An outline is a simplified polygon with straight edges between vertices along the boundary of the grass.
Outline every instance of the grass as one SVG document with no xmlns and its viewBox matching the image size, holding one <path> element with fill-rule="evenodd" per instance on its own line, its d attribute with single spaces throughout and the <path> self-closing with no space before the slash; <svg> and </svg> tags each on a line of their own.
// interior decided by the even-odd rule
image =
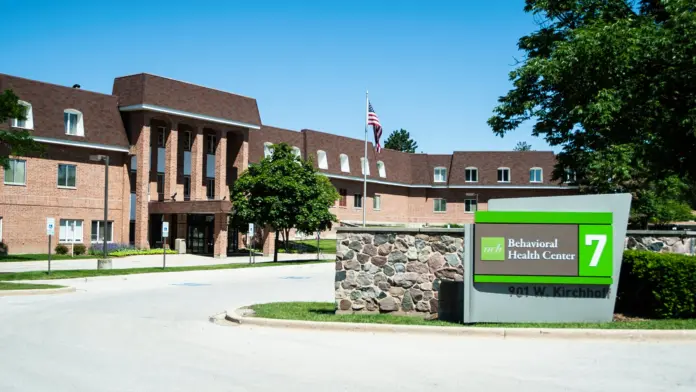
<svg viewBox="0 0 696 392">
<path fill-rule="evenodd" d="M 310 240 L 306 240 L 290 241 L 289 243 L 290 253 L 317 253 L 317 239 L 312 239 Z M 336 251 L 336 239 L 319 239 L 319 248 L 321 252 L 328 254 L 334 254 Z M 279 244 L 279 253 L 286 253 L 282 241 Z"/>
<path fill-rule="evenodd" d="M 53 271 L 50 275 L 45 271 L 35 271 L 8 273 L 0 273 L 0 280 L 5 281 L 30 280 L 49 280 L 91 277 L 131 275 L 135 274 L 191 271 L 216 270 L 273 267 L 280 266 L 313 264 L 333 262 L 335 260 L 312 260 L 310 261 L 282 262 L 275 263 L 271 262 L 251 264 L 241 263 L 197 266 L 171 267 L 166 268 L 156 267 L 124 269 L 98 270 L 77 270 Z"/>
<path fill-rule="evenodd" d="M 65 286 L 54 285 L 36 284 L 20 283 L 0 282 L 0 291 L 7 290 L 18 290 L 41 289 L 51 289 L 64 287 Z"/>
<path fill-rule="evenodd" d="M 36 261 L 48 261 L 48 254 L 14 254 L 10 255 L 0 256 L 0 262 L 13 262 Z M 123 250 L 110 252 L 108 257 L 113 257 L 115 258 L 136 255 L 145 255 L 162 254 L 162 249 L 150 249 L 146 250 Z M 90 259 L 101 258 L 101 253 L 97 254 L 88 254 L 72 256 L 68 254 L 62 255 L 51 253 L 51 260 L 67 260 Z M 169 249 L 166 254 L 176 254 L 176 251 Z"/>
<path fill-rule="evenodd" d="M 401 316 L 386 314 L 354 314 L 338 315 L 334 314 L 335 304 L 331 302 L 284 302 L 276 303 L 259 304 L 251 306 L 258 317 L 277 319 L 329 322 L 344 322 L 407 325 L 434 326 L 463 327 L 462 324 L 437 320 L 425 320 L 417 317 Z M 628 329 L 661 329 L 665 330 L 696 329 L 696 319 L 669 320 L 635 320 L 617 321 L 609 323 L 481 323 L 470 325 L 476 327 L 517 328 L 565 328 Z"/>
</svg>

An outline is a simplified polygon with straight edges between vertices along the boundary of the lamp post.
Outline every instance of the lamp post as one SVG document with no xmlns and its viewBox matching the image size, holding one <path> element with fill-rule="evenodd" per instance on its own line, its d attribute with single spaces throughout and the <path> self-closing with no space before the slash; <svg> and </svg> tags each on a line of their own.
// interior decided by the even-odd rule
<svg viewBox="0 0 696 392">
<path fill-rule="evenodd" d="M 105 172 L 104 195 L 104 213 L 103 228 L 104 232 L 103 239 L 103 259 L 98 260 L 98 269 L 111 269 L 111 262 L 108 258 L 107 249 L 107 240 L 108 218 L 108 179 L 109 155 L 90 155 L 90 160 L 92 161 L 99 162 L 103 161 L 105 165 Z M 97 241 L 99 234 L 97 230 Z"/>
</svg>

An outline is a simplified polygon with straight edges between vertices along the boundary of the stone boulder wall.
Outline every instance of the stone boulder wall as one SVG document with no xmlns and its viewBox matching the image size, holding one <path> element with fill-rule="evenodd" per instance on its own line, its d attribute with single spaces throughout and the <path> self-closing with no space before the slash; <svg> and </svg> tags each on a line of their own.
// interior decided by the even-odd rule
<svg viewBox="0 0 696 392">
<path fill-rule="evenodd" d="M 625 244 L 625 249 L 649 251 L 664 253 L 689 254 L 693 254 L 696 239 L 692 237 L 667 237 L 645 236 L 629 236 L 626 237 Z"/>
<path fill-rule="evenodd" d="M 438 313 L 438 294 L 441 281 L 463 281 L 463 229 L 388 229 L 338 228 L 337 235 L 335 287 L 336 314 L 355 313 L 390 313 L 412 315 L 429 318 L 436 318 Z"/>
</svg>

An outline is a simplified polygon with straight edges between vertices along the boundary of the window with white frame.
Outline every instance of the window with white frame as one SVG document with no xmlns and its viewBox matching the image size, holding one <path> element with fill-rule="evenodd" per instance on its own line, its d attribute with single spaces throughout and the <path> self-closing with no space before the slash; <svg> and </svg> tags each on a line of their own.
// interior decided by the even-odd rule
<svg viewBox="0 0 696 392">
<path fill-rule="evenodd" d="M 447 169 L 444 167 L 436 167 L 434 170 L 434 182 L 446 182 L 447 173 Z"/>
<path fill-rule="evenodd" d="M 83 239 L 83 220 L 62 219 L 60 220 L 59 237 L 59 242 L 78 243 L 82 243 Z"/>
<path fill-rule="evenodd" d="M 326 152 L 322 150 L 318 150 L 317 152 L 317 156 L 318 166 L 320 169 L 328 169 L 328 164 Z"/>
<path fill-rule="evenodd" d="M 11 185 L 26 185 L 26 160 L 10 159 L 4 175 L 4 184 Z"/>
<path fill-rule="evenodd" d="M 299 159 L 301 158 L 301 151 L 299 147 L 294 146 L 293 148 L 292 146 L 292 152 L 295 157 Z"/>
<path fill-rule="evenodd" d="M 272 156 L 273 154 L 273 147 L 272 143 L 268 142 L 267 142 L 265 143 L 264 144 L 264 158 L 268 158 Z"/>
<path fill-rule="evenodd" d="M 359 159 L 361 160 L 361 174 L 371 175 L 370 174 L 369 160 L 367 160 L 363 157 Z"/>
<path fill-rule="evenodd" d="M 439 199 L 434 199 L 434 212 L 446 212 L 447 206 L 446 200 L 441 198 L 437 198 Z"/>
<path fill-rule="evenodd" d="M 373 210 L 381 210 L 381 195 L 377 195 L 377 194 L 373 196 Z"/>
<path fill-rule="evenodd" d="M 80 111 L 73 109 L 65 109 L 64 112 L 64 121 L 65 131 L 66 135 L 79 136 L 84 136 L 84 132 L 83 115 Z"/>
<path fill-rule="evenodd" d="M 354 194 L 354 208 L 362 208 L 362 195 L 360 194 Z"/>
<path fill-rule="evenodd" d="M 469 167 L 465 168 L 465 182 L 478 182 L 478 169 L 475 167 Z"/>
<path fill-rule="evenodd" d="M 92 221 L 91 226 L 91 242 L 96 243 L 103 243 L 104 239 L 104 221 Z M 113 242 L 113 221 L 107 221 L 106 234 L 106 242 Z"/>
<path fill-rule="evenodd" d="M 477 211 L 477 200 L 475 199 L 465 199 L 464 202 L 464 208 L 465 212 L 467 212 L 472 213 Z"/>
<path fill-rule="evenodd" d="M 500 182 L 510 182 L 510 169 L 508 168 L 498 168 L 497 173 L 497 181 Z"/>
<path fill-rule="evenodd" d="M 529 173 L 530 177 L 529 181 L 533 183 L 539 183 L 543 182 L 543 172 L 542 168 L 534 167 L 535 168 L 531 168 Z"/>
<path fill-rule="evenodd" d="M 340 161 L 341 171 L 344 172 L 350 172 L 349 161 L 349 159 L 347 155 L 345 154 L 340 154 Z"/>
<path fill-rule="evenodd" d="M 76 188 L 76 165 L 64 164 L 58 164 L 58 175 L 57 186 L 59 187 Z"/>
<path fill-rule="evenodd" d="M 215 154 L 216 147 L 217 145 L 217 140 L 216 135 L 212 134 L 208 134 L 206 137 L 207 141 L 207 153 L 210 154 Z"/>
<path fill-rule="evenodd" d="M 386 170 L 384 162 L 380 161 L 378 161 L 377 164 L 378 173 L 381 178 L 386 178 Z"/>
<path fill-rule="evenodd" d="M 20 105 L 24 108 L 24 114 L 25 120 L 16 119 L 12 119 L 11 126 L 16 128 L 29 129 L 33 129 L 33 112 L 32 105 L 27 102 L 19 100 L 18 103 Z"/>
</svg>

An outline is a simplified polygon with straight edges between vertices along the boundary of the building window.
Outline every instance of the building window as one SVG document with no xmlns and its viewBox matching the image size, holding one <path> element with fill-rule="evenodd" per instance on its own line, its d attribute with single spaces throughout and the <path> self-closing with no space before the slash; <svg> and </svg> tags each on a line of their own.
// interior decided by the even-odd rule
<svg viewBox="0 0 696 392">
<path fill-rule="evenodd" d="M 65 187 L 72 188 L 76 187 L 76 165 L 60 164 L 58 166 L 58 184 L 57 182 L 58 187 Z"/>
<path fill-rule="evenodd" d="M 264 145 L 264 158 L 270 158 L 273 154 L 274 149 L 272 148 L 273 144 L 269 142 L 265 142 Z"/>
<path fill-rule="evenodd" d="M 60 219 L 59 240 L 60 242 L 77 243 L 81 243 L 83 235 L 83 229 L 82 220 L 76 220 Z"/>
<path fill-rule="evenodd" d="M 16 128 L 29 129 L 33 129 L 33 113 L 32 106 L 28 102 L 22 101 L 18 101 L 19 105 L 23 106 L 25 110 L 24 114 L 25 120 L 13 119 L 12 120 L 11 126 Z"/>
<path fill-rule="evenodd" d="M 131 157 L 130 168 L 130 169 L 132 172 L 136 172 L 137 170 L 137 155 L 136 157 L 135 155 Z"/>
<path fill-rule="evenodd" d="M 497 173 L 497 181 L 500 182 L 510 182 L 510 169 L 508 168 L 498 168 Z"/>
<path fill-rule="evenodd" d="M 184 182 L 183 187 L 184 185 L 184 200 L 186 201 L 190 200 L 190 194 L 191 180 L 190 176 L 184 176 L 183 180 Z"/>
<path fill-rule="evenodd" d="M 374 195 L 373 200 L 373 209 L 376 210 L 381 210 L 381 195 Z"/>
<path fill-rule="evenodd" d="M 385 165 L 382 161 L 378 161 L 377 164 L 377 166 L 379 177 L 384 178 L 386 178 L 386 172 Z"/>
<path fill-rule="evenodd" d="M 467 167 L 465 170 L 465 182 L 478 182 L 478 171 L 476 167 Z"/>
<path fill-rule="evenodd" d="M 447 170 L 446 168 L 442 167 L 436 167 L 434 170 L 434 182 L 446 182 Z"/>
<path fill-rule="evenodd" d="M 292 152 L 293 154 L 296 158 L 301 159 L 301 149 L 295 146 L 293 147 L 292 148 Z"/>
<path fill-rule="evenodd" d="M 157 129 L 158 129 L 157 134 L 157 147 L 163 148 L 165 147 L 166 139 L 165 140 L 166 132 L 166 128 L 163 126 L 158 126 Z"/>
<path fill-rule="evenodd" d="M 0 217 L 0 242 L 2 242 L 3 223 L 3 219 L 4 218 Z"/>
<path fill-rule="evenodd" d="M 157 193 L 160 194 L 160 195 L 164 193 L 164 189 L 165 175 L 160 173 L 158 173 L 157 176 Z"/>
<path fill-rule="evenodd" d="M 469 212 L 472 213 L 477 211 L 477 200 L 475 199 L 465 199 L 464 202 L 464 206 L 465 212 Z"/>
<path fill-rule="evenodd" d="M 80 136 L 84 136 L 83 116 L 81 112 L 73 109 L 65 109 L 64 112 L 64 118 L 65 132 L 67 135 Z"/>
<path fill-rule="evenodd" d="M 363 156 L 361 159 L 360 157 L 361 165 L 361 174 L 371 175 L 370 174 L 369 160 L 366 160 Z"/>
<path fill-rule="evenodd" d="M 434 199 L 434 212 L 446 212 L 446 206 L 447 208 L 446 200 L 444 199 Z"/>
<path fill-rule="evenodd" d="M 210 154 L 215 154 L 216 145 L 217 139 L 216 140 L 216 135 L 211 134 L 207 134 L 207 153 Z"/>
<path fill-rule="evenodd" d="M 362 208 L 362 195 L 360 194 L 355 194 L 354 197 L 354 208 Z"/>
<path fill-rule="evenodd" d="M 530 171 L 530 182 L 535 183 L 539 183 L 543 182 L 542 177 L 543 179 L 543 172 L 541 168 L 535 167 L 537 168 L 531 168 Z"/>
<path fill-rule="evenodd" d="M 91 226 L 91 242 L 95 243 L 96 242 L 103 243 L 104 239 L 104 221 L 92 221 Z M 107 225 L 106 242 L 113 242 L 113 221 L 107 221 Z"/>
<path fill-rule="evenodd" d="M 328 169 L 328 164 L 326 152 L 322 150 L 318 150 L 317 153 L 318 167 L 321 169 Z"/>
<path fill-rule="evenodd" d="M 191 131 L 186 131 L 184 132 L 183 143 L 184 143 L 183 147 L 184 151 L 191 151 L 192 143 L 192 135 Z"/>
<path fill-rule="evenodd" d="M 207 181 L 207 187 L 206 191 L 207 197 L 210 200 L 214 199 L 215 191 L 215 179 L 213 178 L 208 178 Z"/>
<path fill-rule="evenodd" d="M 26 185 L 26 161 L 24 160 L 10 159 L 8 168 L 5 170 L 4 183 L 10 185 Z"/>
<path fill-rule="evenodd" d="M 350 172 L 349 161 L 349 159 L 347 155 L 345 154 L 341 154 L 340 157 L 340 161 L 341 171 L 344 172 Z"/>
<path fill-rule="evenodd" d="M 575 171 L 574 171 L 570 169 L 565 169 L 565 181 L 563 182 L 570 183 L 575 183 L 577 180 Z"/>
<path fill-rule="evenodd" d="M 339 206 L 342 207 L 346 207 L 347 205 L 347 190 L 345 189 L 339 189 L 339 196 L 340 194 L 339 202 Z"/>
</svg>

